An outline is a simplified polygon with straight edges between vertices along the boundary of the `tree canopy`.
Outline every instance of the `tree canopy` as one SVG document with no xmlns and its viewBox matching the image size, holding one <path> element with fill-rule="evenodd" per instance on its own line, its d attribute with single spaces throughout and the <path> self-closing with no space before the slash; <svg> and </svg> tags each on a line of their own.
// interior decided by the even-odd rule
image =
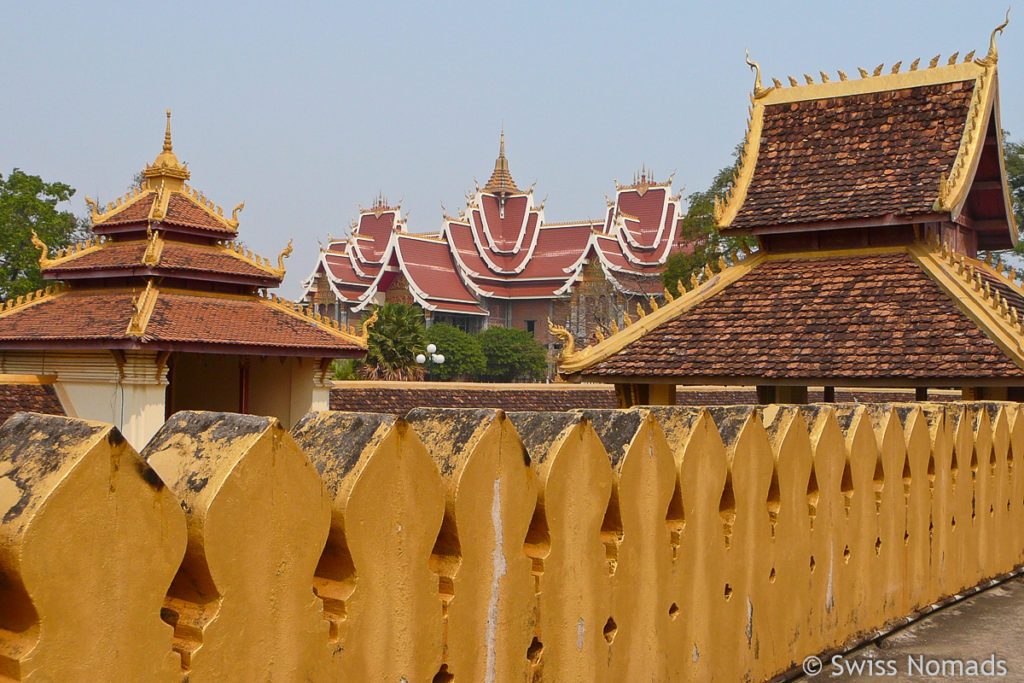
<svg viewBox="0 0 1024 683">
<path fill-rule="evenodd" d="M 16 168 L 5 178 L 0 174 L 0 301 L 36 290 L 44 286 L 39 267 L 40 252 L 31 242 L 32 231 L 53 251 L 85 237 L 87 225 L 69 211 L 57 209 L 59 204 L 69 200 L 76 191 L 68 185 L 58 182 L 49 183 Z"/>
<path fill-rule="evenodd" d="M 1024 230 L 1024 142 L 1018 141 L 1009 141 L 1009 131 L 1004 131 L 1004 159 L 1013 212 L 1017 223 L 1018 230 Z M 1022 239 L 1017 248 L 1018 252 L 1024 253 L 1024 239 Z"/>
<path fill-rule="evenodd" d="M 376 322 L 370 329 L 368 340 L 368 349 L 364 364 L 360 367 L 360 372 L 369 379 L 400 380 L 414 380 L 421 379 L 424 373 L 424 368 L 415 362 L 415 355 L 423 352 L 427 343 L 422 311 L 418 307 L 400 303 L 388 303 L 374 308 L 378 317 Z"/>
<path fill-rule="evenodd" d="M 487 361 L 477 337 L 451 325 L 443 323 L 434 323 L 426 332 L 427 341 L 436 345 L 438 353 L 444 355 L 445 363 L 430 367 L 431 378 L 445 381 L 457 378 L 474 379 L 486 371 Z"/>
<path fill-rule="evenodd" d="M 719 170 L 706 190 L 691 193 L 687 198 L 690 207 L 680 226 L 680 239 L 692 245 L 692 252 L 679 252 L 670 257 L 662 274 L 662 282 L 673 295 L 679 295 L 677 282 L 688 282 L 693 272 L 700 271 L 707 265 L 715 267 L 719 257 L 737 249 L 744 243 L 753 244 L 753 239 L 748 237 L 722 237 L 714 225 L 714 197 L 724 194 L 731 181 L 742 149 L 742 144 L 736 147 L 733 153 L 733 164 Z"/>
<path fill-rule="evenodd" d="M 531 333 L 525 330 L 495 326 L 489 328 L 477 336 L 486 360 L 486 368 L 482 376 L 485 381 L 500 382 L 510 382 L 518 380 L 537 381 L 545 377 L 547 370 L 547 361 L 546 348 L 536 341 Z"/>
</svg>

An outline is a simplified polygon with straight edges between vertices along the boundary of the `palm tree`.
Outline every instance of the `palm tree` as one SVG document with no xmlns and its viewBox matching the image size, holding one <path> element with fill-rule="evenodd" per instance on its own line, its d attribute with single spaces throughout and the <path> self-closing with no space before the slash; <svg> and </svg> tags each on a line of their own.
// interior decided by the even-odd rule
<svg viewBox="0 0 1024 683">
<path fill-rule="evenodd" d="M 401 380 L 418 380 L 423 378 L 424 368 L 415 362 L 415 356 L 423 350 L 427 343 L 422 312 L 418 307 L 399 303 L 387 303 L 376 308 L 378 319 L 370 330 L 368 340 L 368 349 L 364 364 L 361 369 L 362 374 L 370 379 Z"/>
</svg>

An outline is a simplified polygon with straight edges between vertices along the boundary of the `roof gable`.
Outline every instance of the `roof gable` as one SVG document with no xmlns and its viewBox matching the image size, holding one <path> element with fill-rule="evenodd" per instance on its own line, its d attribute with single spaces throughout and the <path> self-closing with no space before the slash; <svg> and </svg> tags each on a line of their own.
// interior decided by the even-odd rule
<svg viewBox="0 0 1024 683">
<path fill-rule="evenodd" d="M 884 221 L 960 220 L 968 195 L 974 187 L 979 164 L 986 148 L 993 146 L 1001 159 L 998 118 L 995 35 L 1003 26 L 994 31 L 987 56 L 975 60 L 973 51 L 959 64 L 955 53 L 943 67 L 936 56 L 926 68 L 918 70 L 918 59 L 903 73 L 899 62 L 884 76 L 882 64 L 871 73 L 860 68 L 861 79 L 850 80 L 842 70 L 836 82 L 823 72 L 819 84 L 805 74 L 806 85 L 800 85 L 790 76 L 790 88 L 773 78 L 773 87 L 762 87 L 759 65 L 748 61 L 756 72 L 748 130 L 734 182 L 723 200 L 716 200 L 715 219 L 719 230 L 746 233 L 779 232 L 814 229 L 845 222 L 869 227 Z M 990 243 L 1010 246 L 1017 238 L 1007 200 L 993 219 L 1002 223 L 985 226 Z M 1005 189 L 1005 173 L 999 173 L 996 181 Z"/>
</svg>

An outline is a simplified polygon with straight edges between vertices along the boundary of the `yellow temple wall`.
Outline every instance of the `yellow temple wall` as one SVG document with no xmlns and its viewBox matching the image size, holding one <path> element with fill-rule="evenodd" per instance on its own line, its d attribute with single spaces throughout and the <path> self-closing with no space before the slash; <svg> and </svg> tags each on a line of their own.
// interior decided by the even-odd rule
<svg viewBox="0 0 1024 683">
<path fill-rule="evenodd" d="M 688 407 L 508 414 L 493 410 L 418 409 L 402 421 L 382 414 L 312 413 L 288 433 L 275 418 L 194 412 L 174 414 L 139 455 L 109 424 L 21 413 L 0 427 L 0 680 L 151 680 L 476 681 L 763 680 L 799 664 L 803 657 L 848 644 L 914 611 L 1017 568 L 1024 558 L 1024 409 L 1013 403 L 921 403 L 702 408 Z"/>
</svg>

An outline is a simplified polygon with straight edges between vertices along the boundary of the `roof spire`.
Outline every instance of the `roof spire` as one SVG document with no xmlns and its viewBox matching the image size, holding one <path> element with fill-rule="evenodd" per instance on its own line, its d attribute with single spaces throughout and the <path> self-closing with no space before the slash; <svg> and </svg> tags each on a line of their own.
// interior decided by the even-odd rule
<svg viewBox="0 0 1024 683">
<path fill-rule="evenodd" d="M 166 115 L 167 120 L 166 123 L 166 129 L 163 147 L 163 152 L 172 152 L 171 123 L 171 110 L 167 108 Z"/>
<path fill-rule="evenodd" d="M 184 181 L 191 177 L 187 167 L 180 163 L 172 149 L 171 131 L 170 124 L 171 112 L 169 108 L 166 113 L 167 119 L 162 151 L 156 158 L 152 164 L 146 166 L 142 175 L 147 178 L 149 189 L 156 189 L 162 184 L 172 191 L 181 191 Z"/>
<path fill-rule="evenodd" d="M 505 146 L 503 124 L 502 125 L 500 140 L 499 154 L 495 162 L 494 170 L 488 182 L 483 189 L 485 192 L 503 193 L 507 194 L 521 192 L 514 182 L 510 174 L 509 169 L 508 161 L 505 155 Z"/>
</svg>

